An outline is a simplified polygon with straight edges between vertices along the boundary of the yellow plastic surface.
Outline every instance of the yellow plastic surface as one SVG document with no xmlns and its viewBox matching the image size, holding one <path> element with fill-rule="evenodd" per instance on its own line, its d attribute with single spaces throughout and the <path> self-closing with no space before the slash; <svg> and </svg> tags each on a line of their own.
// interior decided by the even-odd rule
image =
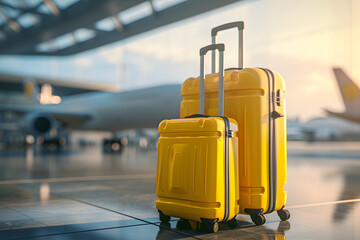
<svg viewBox="0 0 360 240">
<path fill-rule="evenodd" d="M 225 116 L 234 119 L 238 122 L 239 130 L 238 134 L 239 152 L 239 197 L 240 213 L 244 213 L 244 208 L 256 209 L 263 208 L 263 212 L 268 211 L 269 197 L 269 122 L 269 110 L 268 106 L 269 102 L 268 80 L 266 74 L 263 70 L 255 68 L 246 68 L 242 70 L 226 70 L 224 76 L 225 102 Z M 280 106 L 276 106 L 276 110 L 285 116 L 276 119 L 277 172 L 277 183 L 276 206 L 275 210 L 279 210 L 286 202 L 286 193 L 285 189 L 286 177 L 286 123 L 285 102 L 283 95 L 285 88 L 283 78 L 274 71 L 276 86 L 275 92 L 279 89 L 281 93 Z M 181 118 L 199 112 L 199 78 L 189 78 L 184 83 L 182 87 L 181 94 L 183 98 L 181 105 Z M 218 74 L 208 74 L 205 79 L 205 114 L 215 116 L 218 111 Z"/>
<path fill-rule="evenodd" d="M 158 129 L 160 134 L 158 146 L 157 173 L 157 178 L 156 191 L 158 198 L 156 202 L 156 207 L 166 215 L 192 220 L 200 222 L 202 218 L 223 220 L 225 211 L 225 179 L 224 136 L 225 124 L 223 119 L 218 117 L 210 118 L 196 118 L 165 120 L 161 122 Z M 230 215 L 228 220 L 236 216 L 239 211 L 238 178 L 238 168 L 237 163 L 238 153 L 237 149 L 238 145 L 237 131 L 234 131 L 234 137 L 229 138 L 230 156 Z M 237 122 L 229 118 L 231 125 L 236 126 Z"/>
</svg>

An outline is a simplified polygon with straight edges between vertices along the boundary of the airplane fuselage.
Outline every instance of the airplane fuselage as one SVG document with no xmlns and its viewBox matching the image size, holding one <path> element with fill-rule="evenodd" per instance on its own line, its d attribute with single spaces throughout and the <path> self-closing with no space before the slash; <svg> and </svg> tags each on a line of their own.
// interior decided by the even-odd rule
<svg viewBox="0 0 360 240">
<path fill-rule="evenodd" d="M 162 119 L 179 117 L 181 97 L 180 95 L 181 85 L 165 85 L 163 86 L 153 87 L 149 88 L 115 93 L 90 93 L 64 98 L 61 104 L 48 106 L 58 111 L 66 110 L 68 112 L 89 114 L 90 118 L 81 124 L 71 124 L 65 127 L 72 129 L 94 130 L 107 131 L 117 131 L 125 129 L 140 128 L 156 128 Z"/>
</svg>

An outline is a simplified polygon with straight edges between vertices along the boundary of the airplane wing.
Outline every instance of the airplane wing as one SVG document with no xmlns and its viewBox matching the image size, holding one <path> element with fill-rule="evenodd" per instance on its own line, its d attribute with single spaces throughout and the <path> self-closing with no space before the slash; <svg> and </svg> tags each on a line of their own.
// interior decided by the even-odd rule
<svg viewBox="0 0 360 240">
<path fill-rule="evenodd" d="M 88 120 L 92 118 L 91 114 L 86 113 L 82 113 L 67 111 L 69 112 L 56 110 L 55 109 L 43 108 L 39 106 L 24 106 L 8 105 L 0 104 L 0 112 L 12 112 L 20 114 L 28 114 L 33 113 L 50 115 L 56 120 L 60 122 L 65 126 L 79 126 Z"/>
<path fill-rule="evenodd" d="M 360 116 L 353 115 L 351 114 L 347 114 L 346 112 L 342 113 L 335 112 L 325 109 L 326 112 L 331 116 L 339 117 L 340 118 L 351 121 L 356 122 L 360 122 Z"/>
<path fill-rule="evenodd" d="M 65 112 L 54 112 L 52 113 L 48 113 L 50 114 L 58 121 L 62 123 L 66 126 L 72 126 L 70 127 L 80 126 L 85 122 L 93 117 L 89 114 L 83 113 Z"/>
<path fill-rule="evenodd" d="M 7 112 L 24 113 L 28 113 L 34 111 L 34 107 L 32 106 L 22 106 L 12 105 L 0 104 L 0 112 Z"/>
</svg>

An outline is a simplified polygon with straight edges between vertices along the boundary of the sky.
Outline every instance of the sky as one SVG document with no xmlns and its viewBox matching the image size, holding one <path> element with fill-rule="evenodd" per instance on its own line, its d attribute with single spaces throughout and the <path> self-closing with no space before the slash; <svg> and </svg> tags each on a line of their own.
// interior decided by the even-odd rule
<svg viewBox="0 0 360 240">
<path fill-rule="evenodd" d="M 278 72 L 284 77 L 286 84 L 287 113 L 289 118 L 297 117 L 302 120 L 325 115 L 323 108 L 327 108 L 336 111 L 342 111 L 344 107 L 332 71 L 332 67 L 342 67 L 352 79 L 360 85 L 360 0 L 303 0 L 299 1 L 277 0 L 247 0 L 228 6 L 144 33 L 128 39 L 72 56 L 60 57 L 0 56 L 0 72 L 51 78 L 70 79 L 74 81 L 110 84 L 120 91 L 170 83 L 181 83 L 190 76 L 199 76 L 199 48 L 210 43 L 210 28 L 228 22 L 241 20 L 245 22 L 244 63 L 245 67 L 266 67 Z M 237 66 L 237 38 L 236 29 L 220 33 L 217 41 L 226 43 L 225 68 Z M 210 56 L 206 60 L 207 71 L 210 72 Z"/>
</svg>

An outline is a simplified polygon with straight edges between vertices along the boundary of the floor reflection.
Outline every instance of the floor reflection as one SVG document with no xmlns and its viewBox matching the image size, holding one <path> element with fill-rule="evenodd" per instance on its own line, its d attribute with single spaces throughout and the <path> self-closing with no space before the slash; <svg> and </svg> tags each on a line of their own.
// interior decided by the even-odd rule
<svg viewBox="0 0 360 240">
<path fill-rule="evenodd" d="M 292 214 L 289 222 L 280 222 L 276 213 L 268 214 L 265 226 L 255 226 L 247 215 L 238 215 L 238 227 L 232 230 L 225 225 L 217 234 L 208 234 L 195 231 L 181 231 L 176 228 L 176 221 L 172 221 L 169 230 L 164 225 L 160 228 L 152 224 L 158 224 L 158 216 L 155 207 L 156 151 L 138 151 L 134 148 L 126 148 L 120 155 L 103 154 L 100 148 L 93 147 L 84 150 L 72 149 L 63 152 L 55 151 L 39 151 L 35 149 L 0 151 L 0 230 L 22 231 L 42 227 L 40 232 L 54 231 L 50 226 L 66 226 L 70 229 L 77 224 L 85 224 L 84 229 L 91 229 L 94 223 L 102 223 L 104 228 L 108 222 L 129 219 L 151 219 L 151 224 L 145 227 L 137 226 L 139 234 L 131 235 L 130 226 L 124 226 L 129 230 L 122 229 L 100 232 L 95 235 L 100 239 L 126 232 L 130 236 L 143 236 L 153 239 L 199 238 L 204 239 L 338 239 L 360 239 L 359 227 L 360 223 L 360 143 L 314 143 L 310 145 L 303 143 L 288 143 L 288 179 L 286 187 L 288 194 L 287 206 Z M 71 200 L 77 199 L 120 212 L 121 215 Z M 89 238 L 89 234 L 75 236 Z"/>
<path fill-rule="evenodd" d="M 84 150 L 72 149 L 66 149 L 62 151 L 41 151 L 30 147 L 25 149 L 21 149 L 17 151 L 13 149 L 9 150 L 0 150 L 0 154 L 2 161 L 0 161 L 0 180 L 23 179 L 40 179 L 64 177 L 99 176 L 105 176 L 123 174 L 150 173 L 155 173 L 156 169 L 156 152 L 152 151 L 151 152 L 137 151 L 134 147 L 127 148 L 120 154 L 103 154 L 100 148 L 91 148 Z"/>
<path fill-rule="evenodd" d="M 40 196 L 40 201 L 43 203 L 48 201 L 50 197 L 50 187 L 48 183 L 41 183 L 40 186 L 40 192 L 39 190 Z"/>
<path fill-rule="evenodd" d="M 338 200 L 355 199 L 359 199 L 360 197 L 360 166 L 355 165 L 344 169 L 342 172 L 342 174 L 344 181 L 344 185 L 342 190 L 339 196 Z M 356 204 L 359 204 L 359 202 L 351 202 L 353 203 L 343 204 L 337 204 L 333 215 L 333 222 L 335 223 L 339 222 L 344 221 L 353 210 Z"/>
<path fill-rule="evenodd" d="M 252 223 L 240 218 L 238 221 L 238 226 L 235 228 L 230 228 L 225 224 L 221 223 L 219 224 L 220 230 L 215 234 L 211 234 L 205 233 L 195 229 L 191 230 L 182 230 L 176 228 L 176 220 L 169 223 L 160 223 L 158 232 L 157 239 L 164 239 L 163 235 L 167 233 L 167 230 L 180 231 L 190 236 L 197 237 L 203 239 L 233 239 L 241 237 L 241 239 L 287 239 L 286 232 L 290 230 L 291 226 L 289 221 L 284 221 L 276 223 L 275 229 L 268 227 L 266 224 L 262 226 L 256 226 Z"/>
<path fill-rule="evenodd" d="M 257 231 L 261 232 L 261 237 L 258 239 L 277 239 L 275 240 L 287 239 L 286 235 L 286 231 L 289 231 L 291 227 L 290 222 L 286 221 L 282 221 L 281 223 L 280 221 L 276 230 L 271 229 L 266 227 L 266 225 L 261 226 Z"/>
</svg>

